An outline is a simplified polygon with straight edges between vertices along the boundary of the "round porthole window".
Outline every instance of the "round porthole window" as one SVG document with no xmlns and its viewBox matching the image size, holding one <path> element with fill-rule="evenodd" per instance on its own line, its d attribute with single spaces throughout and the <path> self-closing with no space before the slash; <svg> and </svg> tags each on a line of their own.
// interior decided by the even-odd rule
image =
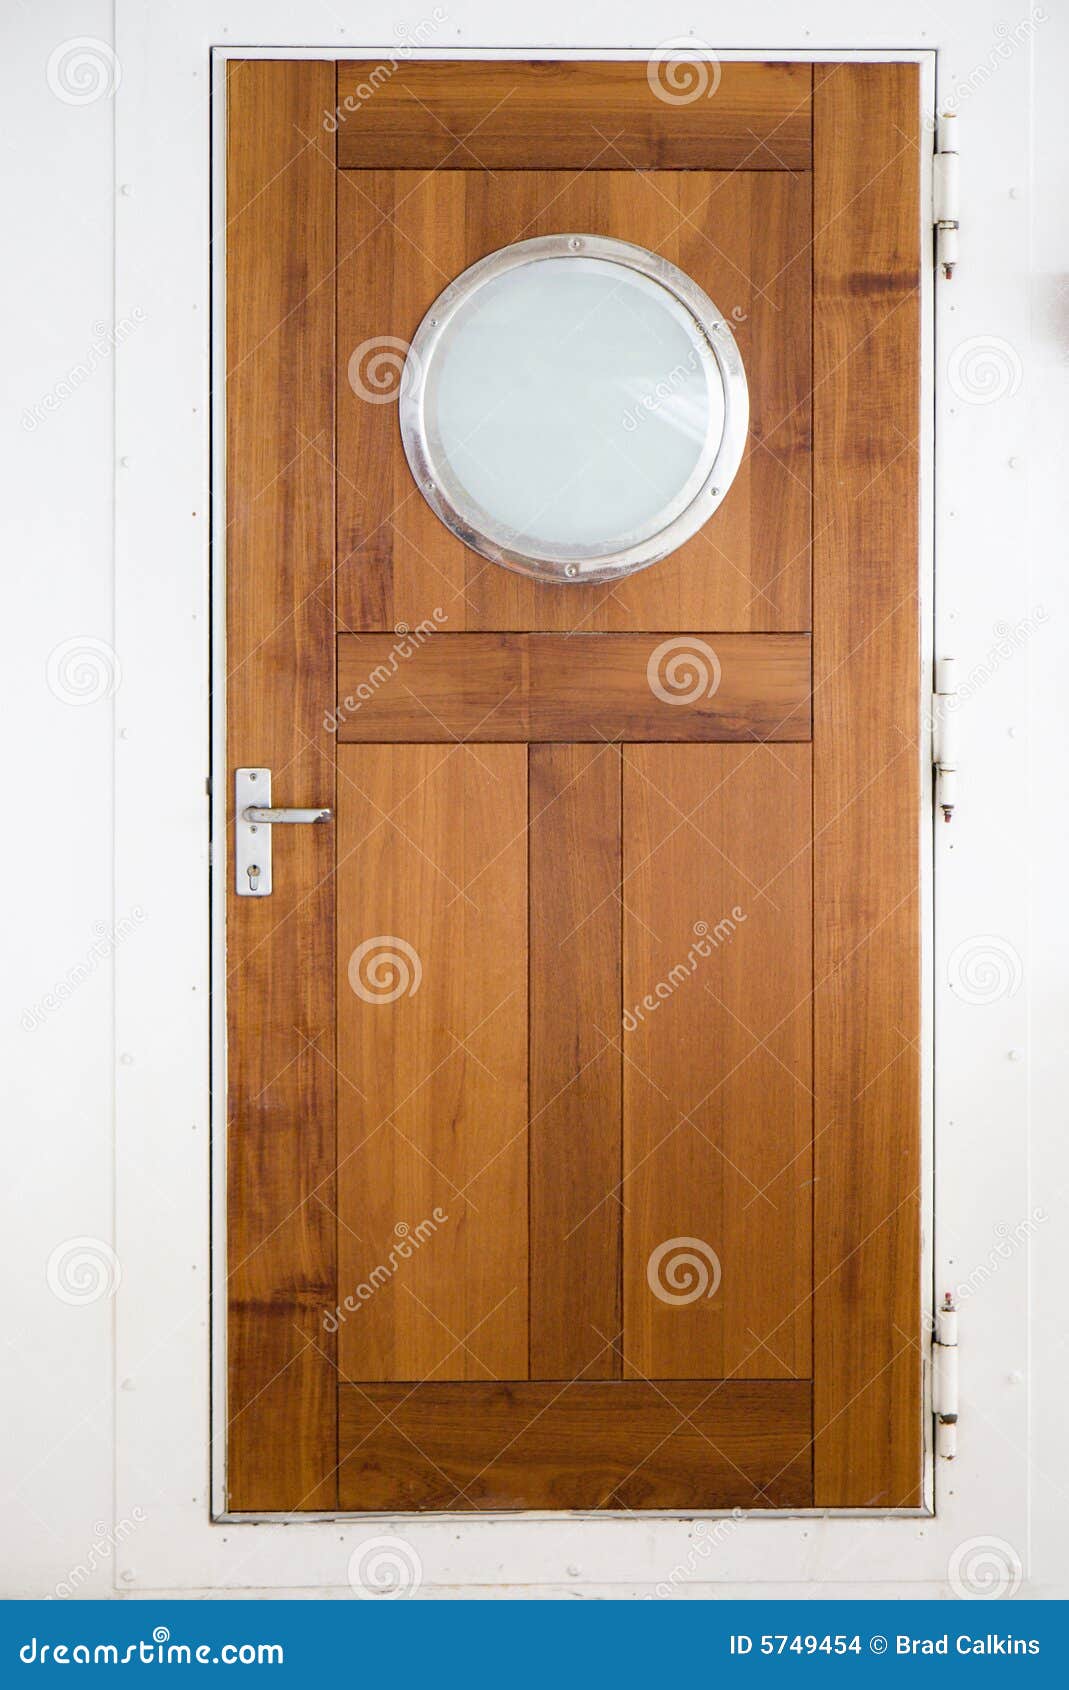
<svg viewBox="0 0 1069 1690">
<path fill-rule="evenodd" d="M 748 422 L 747 383 L 735 339 L 708 296 L 678 268 L 642 247 L 591 235 L 562 235 L 519 242 L 487 257 L 460 275 L 432 305 L 411 343 L 401 387 L 400 422 L 407 459 L 422 494 L 444 523 L 479 553 L 521 573 L 553 581 L 607 582 L 653 563 L 675 550 L 708 520 L 727 491 L 741 461 Z"/>
</svg>

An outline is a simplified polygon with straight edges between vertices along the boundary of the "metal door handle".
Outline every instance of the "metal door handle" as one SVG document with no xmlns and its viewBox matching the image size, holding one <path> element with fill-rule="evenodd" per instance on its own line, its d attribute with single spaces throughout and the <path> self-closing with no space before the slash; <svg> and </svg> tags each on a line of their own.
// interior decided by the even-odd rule
<svg viewBox="0 0 1069 1690">
<path fill-rule="evenodd" d="M 248 805 L 243 812 L 243 819 L 249 823 L 270 825 L 283 824 L 311 824 L 332 820 L 332 810 L 327 807 L 318 809 L 306 808 L 267 808 Z"/>
<path fill-rule="evenodd" d="M 330 807 L 304 808 L 276 808 L 271 805 L 271 769 L 261 768 L 240 768 L 235 771 L 235 788 L 234 865 L 236 894 L 243 897 L 266 897 L 272 893 L 272 831 L 276 824 L 320 824 L 334 819 Z"/>
</svg>

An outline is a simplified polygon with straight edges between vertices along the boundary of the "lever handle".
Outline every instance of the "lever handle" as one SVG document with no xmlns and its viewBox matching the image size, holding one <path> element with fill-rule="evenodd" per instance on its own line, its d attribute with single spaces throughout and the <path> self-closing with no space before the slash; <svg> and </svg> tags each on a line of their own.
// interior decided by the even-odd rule
<svg viewBox="0 0 1069 1690">
<path fill-rule="evenodd" d="M 278 808 L 247 806 L 242 813 L 244 820 L 250 823 L 271 825 L 280 824 L 311 824 L 329 821 L 333 818 L 331 808 Z"/>
</svg>

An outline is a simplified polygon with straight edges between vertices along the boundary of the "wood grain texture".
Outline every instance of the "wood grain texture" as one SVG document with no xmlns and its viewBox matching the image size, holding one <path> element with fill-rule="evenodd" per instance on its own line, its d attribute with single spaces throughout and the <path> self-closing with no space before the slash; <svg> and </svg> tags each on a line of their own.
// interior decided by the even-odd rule
<svg viewBox="0 0 1069 1690">
<path fill-rule="evenodd" d="M 814 793 L 816 941 L 814 1014 L 816 1115 L 815 1254 L 815 1500 L 819 1506 L 901 1507 L 920 1503 L 921 1435 L 919 1288 L 919 697 L 917 463 L 919 347 L 918 71 L 914 65 L 820 66 L 815 97 L 816 555 Z"/>
<path fill-rule="evenodd" d="M 594 175 L 538 170 L 511 173 L 342 171 L 338 189 L 338 609 L 341 625 L 353 631 L 384 631 L 436 617 L 448 630 L 799 631 L 810 626 L 810 285 L 811 197 L 809 177 L 782 172 L 645 172 L 632 169 L 621 144 L 614 149 L 616 169 Z M 470 550 L 438 520 L 414 485 L 402 447 L 394 402 L 404 350 L 436 296 L 461 270 L 508 243 L 571 229 L 636 243 L 678 264 L 704 288 L 730 323 L 748 373 L 751 411 L 748 450 L 728 495 L 706 525 L 671 557 L 614 585 L 546 585 L 508 571 Z M 667 369 L 650 373 L 650 394 L 673 374 Z"/>
<path fill-rule="evenodd" d="M 527 1374 L 527 752 L 513 746 L 344 747 L 339 750 L 337 912 L 339 1171 L 339 1369 L 356 1380 L 524 1378 Z"/>
<path fill-rule="evenodd" d="M 621 1082 L 619 1044 L 621 960 L 621 759 L 616 747 L 538 744 L 529 751 L 530 865 L 530 1274 L 531 1278 L 530 1369 L 532 1379 L 614 1378 L 620 1375 L 621 1173 Z"/>
<path fill-rule="evenodd" d="M 227 767 L 217 775 L 231 788 L 235 766 L 271 766 L 276 804 L 334 804 L 332 749 L 322 730 L 323 700 L 335 693 L 332 522 L 334 181 L 333 144 L 320 127 L 321 112 L 332 100 L 332 65 L 257 61 L 228 66 L 227 253 Z M 337 1505 L 334 1343 L 320 1328 L 321 1310 L 334 1301 L 333 888 L 333 829 L 281 829 L 274 846 L 274 893 L 268 901 L 228 896 L 228 1505 L 235 1510 L 327 1509 Z M 226 861 L 233 863 L 232 815 Z"/>
<path fill-rule="evenodd" d="M 811 1133 L 811 987 L 810 748 L 650 746 L 624 748 L 624 1229 L 624 1373 L 656 1378 L 808 1376 L 810 1367 Z M 707 1293 L 682 1301 L 676 1292 L 698 1291 L 704 1271 Z"/>
<path fill-rule="evenodd" d="M 481 171 L 544 168 L 599 170 L 612 169 L 612 142 L 626 148 L 638 169 L 745 169 L 771 171 L 806 168 L 810 161 L 810 67 L 801 64 L 703 61 L 692 65 L 653 58 L 650 62 L 388 61 L 378 68 L 363 61 L 338 64 L 338 153 L 342 167 Z"/>
<path fill-rule="evenodd" d="M 807 1507 L 811 1500 L 809 1445 L 811 1422 L 810 1385 L 806 1382 L 656 1381 L 386 1387 L 342 1387 L 340 1393 L 341 1503 L 354 1510 L 414 1510 L 657 1509 Z"/>
<path fill-rule="evenodd" d="M 398 640 L 384 635 L 344 635 L 338 639 L 338 739 L 343 743 L 534 741 L 563 742 L 744 740 L 804 741 L 810 736 L 810 655 L 808 635 L 701 634 L 678 636 L 594 634 L 445 634 L 403 642 L 409 655 L 398 657 Z"/>
<path fill-rule="evenodd" d="M 356 86 L 352 67 L 257 61 L 230 65 L 227 179 L 227 766 L 269 764 L 277 803 L 332 804 L 336 827 L 279 830 L 271 900 L 228 899 L 228 1506 L 237 1511 L 553 1508 L 904 1507 L 921 1502 L 918 616 L 919 140 L 916 66 L 726 67 L 718 97 L 677 106 L 653 97 L 641 66 L 397 66 L 370 100 L 341 112 L 342 172 L 323 115 Z M 410 481 L 392 403 L 368 363 L 391 336 L 404 348 L 435 295 L 465 266 L 510 241 L 572 228 L 636 242 L 679 264 L 709 292 L 739 338 L 752 395 L 748 454 L 723 507 L 676 555 L 612 588 L 542 586 L 485 561 L 442 527 Z M 674 1299 L 677 1244 L 713 1269 L 713 1295 Z M 695 647 L 714 651 L 717 686 L 696 688 Z M 754 154 L 736 169 L 746 100 Z M 763 122 L 778 99 L 784 155 Z"/>
</svg>

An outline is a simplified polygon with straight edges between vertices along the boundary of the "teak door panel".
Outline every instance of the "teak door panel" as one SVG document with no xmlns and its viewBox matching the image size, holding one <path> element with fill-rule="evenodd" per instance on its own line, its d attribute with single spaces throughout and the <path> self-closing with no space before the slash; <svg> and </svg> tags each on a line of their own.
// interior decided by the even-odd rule
<svg viewBox="0 0 1069 1690">
<path fill-rule="evenodd" d="M 357 1510 L 471 1510 L 771 1508 L 806 1507 L 811 1499 L 811 1419 L 809 1382 L 649 1382 L 342 1388 L 339 1407 L 340 1506 Z"/>
<path fill-rule="evenodd" d="M 527 1377 L 527 791 L 525 747 L 465 746 L 346 747 L 339 753 L 337 1017 L 339 1286 L 375 1289 L 338 1327 L 339 1376 L 367 1380 Z M 383 1283 L 376 1270 L 400 1259 L 407 1265 Z"/>
<path fill-rule="evenodd" d="M 339 1282 L 360 1288 L 356 1306 L 339 1315 L 338 1369 L 346 1380 L 614 1377 L 689 1379 L 807 1377 L 811 1190 L 809 752 L 804 747 L 578 746 L 345 747 L 340 753 L 338 906 Z M 650 1258 L 667 1239 L 704 1239 L 720 1291 L 684 1306 L 650 1293 Z M 531 1279 L 533 1370 L 527 1344 L 528 1265 Z M 673 1248 L 659 1273 L 663 1289 L 672 1289 Z"/>
<path fill-rule="evenodd" d="M 413 627 L 438 612 L 449 630 L 512 629 L 795 631 L 810 627 L 810 342 L 811 200 L 809 175 L 779 171 L 637 172 L 624 168 L 578 176 L 573 172 L 340 172 L 338 195 L 338 616 L 351 632 Z M 377 402 L 397 377 L 391 366 L 437 295 L 463 269 L 512 241 L 572 230 L 610 236 L 655 250 L 695 278 L 728 319 L 749 372 L 751 413 L 748 454 L 716 520 L 658 565 L 608 587 L 540 584 L 491 564 L 443 527 L 414 487 L 400 441 L 395 406 Z"/>
<path fill-rule="evenodd" d="M 811 734 L 811 661 L 809 636 L 700 635 L 664 640 L 659 635 L 565 634 L 472 634 L 431 637 L 432 623 L 408 636 L 345 635 L 339 639 L 336 732 L 340 743 L 538 741 L 572 743 L 620 738 L 630 741 L 808 740 Z M 710 683 L 692 696 L 673 694 L 663 683 L 673 661 L 695 664 L 692 680 L 707 669 Z"/>
<path fill-rule="evenodd" d="M 915 65 L 724 65 L 715 98 L 666 102 L 647 63 L 400 63 L 366 95 L 367 65 L 257 60 L 229 67 L 227 191 L 227 785 L 236 766 L 271 766 L 275 804 L 331 805 L 330 825 L 276 829 L 272 896 L 227 899 L 227 1499 L 232 1512 L 917 1507 L 921 1500 L 919 1264 L 919 718 L 917 468 L 919 345 L 918 83 Z M 465 266 L 512 241 L 574 230 L 657 250 L 698 280 L 730 322 L 745 364 L 752 414 L 743 467 L 712 519 L 672 557 L 609 586 L 540 585 L 477 556 L 439 522 L 412 483 L 400 442 L 395 391 L 407 345 L 434 298 Z M 665 653 L 685 650 L 713 679 L 680 701 L 661 685 Z"/>
<path fill-rule="evenodd" d="M 612 1379 L 621 1377 L 622 1237 L 620 1219 L 622 1156 L 622 1066 L 619 1037 L 621 964 L 622 768 L 619 748 L 604 744 L 532 744 L 528 753 L 529 843 L 530 1138 L 528 1172 L 531 1284 L 540 1290 L 531 1303 L 529 1367 L 532 1379 Z"/>
<path fill-rule="evenodd" d="M 624 1373 L 653 1378 L 808 1378 L 812 1107 L 809 992 L 811 981 L 810 763 L 808 747 L 634 746 L 624 749 L 624 1007 L 623 1207 L 625 1216 Z M 716 1240 L 719 1293 L 681 1305 L 649 1295 L 647 1264 L 664 1239 Z"/>
<path fill-rule="evenodd" d="M 696 67 L 692 77 L 682 65 L 632 62 L 406 62 L 386 78 L 369 79 L 365 64 L 338 65 L 338 155 L 341 168 L 383 167 L 482 171 L 529 170 L 535 160 L 544 168 L 588 171 L 618 169 L 622 162 L 633 169 L 805 169 L 811 161 L 811 73 L 805 64 L 730 63 Z M 358 121 L 370 85 L 376 93 L 372 123 Z M 666 101 L 655 98 L 658 77 L 664 92 L 677 97 Z M 698 95 L 689 101 L 677 98 L 690 90 Z"/>
</svg>

